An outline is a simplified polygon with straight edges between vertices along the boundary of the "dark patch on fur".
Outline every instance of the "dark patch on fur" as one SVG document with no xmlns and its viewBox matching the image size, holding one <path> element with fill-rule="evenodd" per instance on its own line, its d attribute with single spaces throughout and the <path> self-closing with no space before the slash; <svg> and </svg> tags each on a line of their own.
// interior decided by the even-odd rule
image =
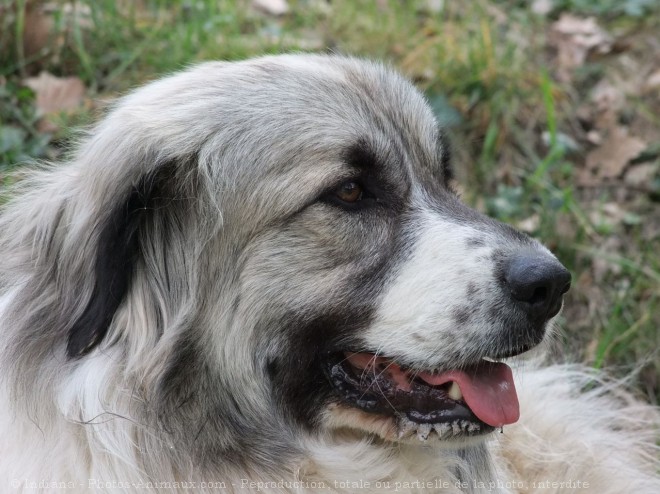
<svg viewBox="0 0 660 494">
<path fill-rule="evenodd" d="M 295 342 L 288 353 L 276 356 L 276 366 L 278 371 L 272 378 L 272 388 L 278 397 L 278 402 L 285 404 L 283 411 L 297 422 L 311 429 L 317 425 L 319 413 L 332 398 L 332 389 L 324 370 L 323 364 L 328 361 L 331 354 L 349 349 L 345 346 L 346 338 L 358 334 L 371 323 L 374 307 L 362 306 L 338 312 L 320 315 L 305 323 L 294 313 L 284 324 L 289 328 L 298 328 L 293 338 Z"/>
<path fill-rule="evenodd" d="M 440 150 L 440 163 L 445 185 L 448 186 L 455 177 L 452 165 L 452 155 L 451 146 L 449 141 L 444 133 L 441 130 L 438 135 L 438 146 Z"/>
<path fill-rule="evenodd" d="M 505 277 L 505 267 L 507 259 L 507 254 L 501 249 L 495 249 L 491 255 L 491 259 L 493 263 L 493 273 L 494 277 L 503 288 L 506 284 Z"/>
<path fill-rule="evenodd" d="M 452 317 L 456 326 L 464 326 L 468 324 L 472 315 L 474 311 L 470 307 L 466 306 L 457 306 L 452 311 Z"/>
<path fill-rule="evenodd" d="M 197 393 L 196 386 L 193 386 L 193 375 L 202 380 L 208 375 L 208 369 L 201 365 L 199 354 L 200 350 L 190 336 L 185 336 L 179 339 L 178 343 L 174 348 L 168 359 L 167 365 L 161 377 L 158 392 L 160 396 L 159 403 L 168 403 L 173 409 L 183 409 L 192 401 Z M 169 419 L 163 415 L 160 422 L 167 424 Z M 180 391 L 185 389 L 185 393 Z"/>
<path fill-rule="evenodd" d="M 484 247 L 486 244 L 484 239 L 479 237 L 473 237 L 468 239 L 467 238 L 466 244 L 467 248 L 474 249 Z"/>
<path fill-rule="evenodd" d="M 273 358 L 274 359 L 269 359 L 266 365 L 266 373 L 271 380 L 273 380 L 276 378 L 279 371 L 279 366 L 277 360 Z"/>
<path fill-rule="evenodd" d="M 344 158 L 345 162 L 358 170 L 376 172 L 383 169 L 386 166 L 365 139 L 359 139 L 356 143 L 347 149 Z"/>
<path fill-rule="evenodd" d="M 168 359 L 167 364 L 150 401 L 156 405 L 154 409 L 160 427 L 180 451 L 184 451 L 200 466 L 210 468 L 218 462 L 243 467 L 251 460 L 245 453 L 266 458 L 264 450 L 274 449 L 285 459 L 286 451 L 280 451 L 275 441 L 277 434 L 273 433 L 268 440 L 255 434 L 255 427 L 275 428 L 266 422 L 271 418 L 264 418 L 265 422 L 254 424 L 245 415 L 243 407 L 228 385 L 207 361 L 204 350 L 196 338 L 196 322 L 181 336 Z"/>
<path fill-rule="evenodd" d="M 83 313 L 73 325 L 69 331 L 67 343 L 67 354 L 69 358 L 78 358 L 90 352 L 103 338 L 107 332 L 116 311 L 122 303 L 129 288 L 134 266 L 139 254 L 138 230 L 153 207 L 153 202 L 156 196 L 162 193 L 161 187 L 162 177 L 172 166 L 164 165 L 141 179 L 139 183 L 133 186 L 126 199 L 112 210 L 102 226 L 98 239 L 95 265 L 94 269 L 95 283 L 92 295 Z"/>
<path fill-rule="evenodd" d="M 500 266 L 504 263 L 508 256 L 506 252 L 504 250 L 500 249 L 496 249 L 492 252 L 491 257 L 492 261 L 498 266 Z"/>
<path fill-rule="evenodd" d="M 466 294 L 468 299 L 470 299 L 477 295 L 480 291 L 478 286 L 473 282 L 468 282 L 467 286 L 466 287 Z"/>
</svg>

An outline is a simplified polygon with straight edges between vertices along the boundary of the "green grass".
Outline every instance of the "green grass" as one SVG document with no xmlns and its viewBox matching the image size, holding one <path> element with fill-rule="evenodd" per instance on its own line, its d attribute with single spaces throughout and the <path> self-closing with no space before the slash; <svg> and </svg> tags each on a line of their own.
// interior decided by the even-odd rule
<svg viewBox="0 0 660 494">
<path fill-rule="evenodd" d="M 555 10 L 546 18 L 531 13 L 523 1 L 444 2 L 441 10 L 433 12 L 425 1 L 290 1 L 291 13 L 279 19 L 258 14 L 246 6 L 249 2 L 223 0 L 118 2 L 114 0 L 78 1 L 78 19 L 60 7 L 52 13 L 50 40 L 39 53 L 26 53 L 19 40 L 30 25 L 24 1 L 4 1 L 0 16 L 0 75 L 7 82 L 0 85 L 0 175 L 6 181 L 17 163 L 31 157 L 56 157 L 69 135 L 64 129 L 52 135 L 39 133 L 30 91 L 20 85 L 23 77 L 40 70 L 83 78 L 93 98 L 110 98 L 143 82 L 201 60 L 216 59 L 234 60 L 262 54 L 292 51 L 334 51 L 384 60 L 398 67 L 426 93 L 439 118 L 452 134 L 465 201 L 501 220 L 517 224 L 533 218 L 531 233 L 549 245 L 572 271 L 575 282 L 566 304 L 564 328 L 566 351 L 598 367 L 617 365 L 624 371 L 641 366 L 640 379 L 652 400 L 660 396 L 660 258 L 658 237 L 648 234 L 649 225 L 659 221 L 660 175 L 655 176 L 657 191 L 622 201 L 617 194 L 620 183 L 581 189 L 575 185 L 585 161 L 586 148 L 573 149 L 567 137 L 578 139 L 581 129 L 575 114 L 579 105 L 589 103 L 589 95 L 595 84 L 617 69 L 616 54 L 596 59 L 577 70 L 572 83 L 559 83 L 546 40 L 549 25 L 565 10 L 597 16 L 602 26 L 633 34 L 659 32 L 660 7 L 651 0 L 606 1 L 568 0 L 555 2 Z M 630 98 L 629 113 L 660 129 L 660 107 L 651 107 L 648 98 Z M 610 202 L 622 203 L 628 214 L 620 221 L 597 220 Z M 62 116 L 62 125 L 87 123 L 100 111 L 85 110 Z M 658 164 L 660 152 L 651 146 L 645 161 Z M 634 56 L 649 49 L 640 44 Z M 653 135 L 660 143 L 660 131 Z"/>
</svg>

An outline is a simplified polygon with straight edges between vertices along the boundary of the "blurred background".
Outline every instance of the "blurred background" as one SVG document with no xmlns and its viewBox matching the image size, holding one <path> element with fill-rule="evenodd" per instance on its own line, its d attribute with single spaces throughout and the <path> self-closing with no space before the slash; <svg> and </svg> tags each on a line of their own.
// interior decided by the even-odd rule
<svg viewBox="0 0 660 494">
<path fill-rule="evenodd" d="M 620 377 L 635 369 L 639 390 L 655 404 L 660 397 L 660 0 L 196 0 L 90 0 L 70 1 L 0 0 L 0 190 L 21 177 L 21 167 L 31 159 L 61 160 L 78 129 L 96 121 L 116 98 L 137 85 L 199 61 L 214 59 L 232 60 L 270 53 L 300 51 L 345 53 L 386 61 L 410 77 L 425 94 L 452 139 L 460 190 L 465 201 L 482 211 L 514 225 L 545 242 L 571 270 L 575 279 L 560 322 L 561 332 L 554 343 L 571 360 L 612 368 Z"/>
</svg>

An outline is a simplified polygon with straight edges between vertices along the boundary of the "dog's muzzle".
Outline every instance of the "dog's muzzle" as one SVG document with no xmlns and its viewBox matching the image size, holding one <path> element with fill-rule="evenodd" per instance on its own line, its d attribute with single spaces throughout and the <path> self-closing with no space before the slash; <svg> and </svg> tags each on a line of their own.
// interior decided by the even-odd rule
<svg viewBox="0 0 660 494">
<path fill-rule="evenodd" d="M 511 370 L 506 364 L 489 360 L 514 356 L 533 348 L 544 339 L 547 323 L 561 310 L 563 295 L 570 289 L 571 275 L 555 258 L 544 252 L 531 252 L 526 250 L 509 256 L 500 263 L 498 273 L 501 291 L 500 298 L 503 304 L 499 315 L 509 321 L 506 333 L 499 335 L 490 351 L 486 346 L 480 358 L 453 369 L 419 369 L 416 362 L 410 362 L 415 371 L 397 359 L 367 352 L 344 352 L 328 362 L 326 372 L 341 402 L 369 413 L 391 417 L 396 420 L 399 438 L 416 433 L 424 441 L 432 432 L 442 439 L 479 435 L 489 432 L 498 427 L 516 422 L 519 416 L 518 400 Z"/>
</svg>

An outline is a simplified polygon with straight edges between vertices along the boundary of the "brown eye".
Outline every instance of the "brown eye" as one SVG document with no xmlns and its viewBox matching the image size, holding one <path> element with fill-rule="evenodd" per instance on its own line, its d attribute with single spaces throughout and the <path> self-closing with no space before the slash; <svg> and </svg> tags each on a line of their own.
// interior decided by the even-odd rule
<svg viewBox="0 0 660 494">
<path fill-rule="evenodd" d="M 335 194 L 337 198 L 344 202 L 349 203 L 354 203 L 361 200 L 363 193 L 363 189 L 359 183 L 351 181 L 343 184 L 336 190 Z"/>
</svg>

